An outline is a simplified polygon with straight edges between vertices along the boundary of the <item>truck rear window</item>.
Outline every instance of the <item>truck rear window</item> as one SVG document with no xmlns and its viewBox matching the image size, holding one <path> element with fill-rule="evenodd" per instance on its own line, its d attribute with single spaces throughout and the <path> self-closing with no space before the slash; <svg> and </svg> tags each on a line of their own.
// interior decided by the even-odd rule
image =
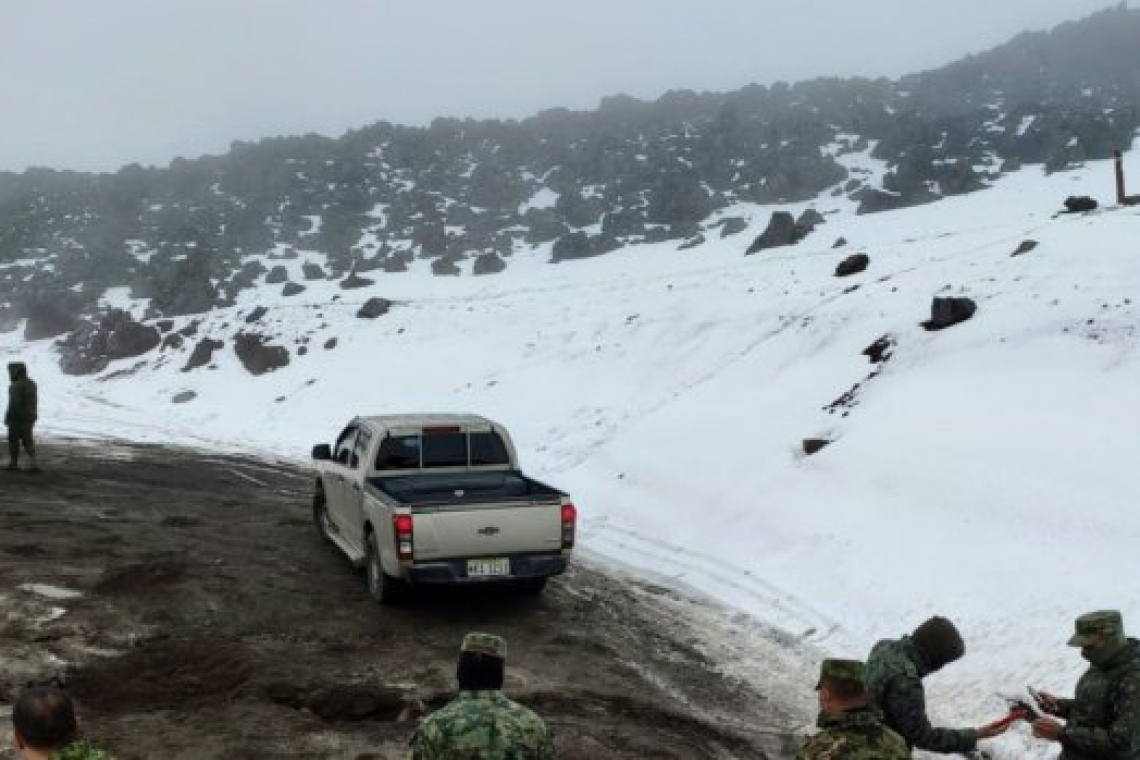
<svg viewBox="0 0 1140 760">
<path fill-rule="evenodd" d="M 377 454 L 376 469 L 400 469 L 504 465 L 509 464 L 508 451 L 501 437 L 493 431 L 485 432 L 451 432 L 422 435 L 387 436 L 382 443 Z"/>
</svg>

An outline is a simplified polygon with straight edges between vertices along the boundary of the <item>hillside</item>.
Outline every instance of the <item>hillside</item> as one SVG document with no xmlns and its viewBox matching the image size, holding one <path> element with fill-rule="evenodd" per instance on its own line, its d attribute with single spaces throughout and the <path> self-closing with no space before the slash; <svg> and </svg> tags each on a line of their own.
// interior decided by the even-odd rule
<svg viewBox="0 0 1140 760">
<path fill-rule="evenodd" d="M 1129 145 L 1139 123 L 1140 11 L 1119 7 L 1044 33 L 1027 34 L 989 52 L 897 81 L 824 79 L 788 85 L 753 86 L 728 94 L 674 92 L 648 103 L 616 95 L 591 112 L 549 111 L 522 121 L 438 120 L 424 130 L 379 122 L 334 139 L 306 135 L 235 144 L 224 156 L 176 160 L 166 169 L 127 166 L 115 174 L 94 175 L 42 170 L 0 175 L 0 330 L 22 328 L 26 339 L 67 336 L 66 372 L 91 374 L 119 358 L 144 354 L 160 345 L 159 321 L 234 306 L 253 288 L 274 284 L 286 297 L 303 302 L 330 280 L 350 291 L 364 278 L 388 284 L 405 271 L 426 268 L 439 277 L 493 274 L 535 257 L 552 263 L 597 256 L 635 245 L 693 246 L 725 235 L 747 248 L 746 219 L 723 212 L 740 204 L 792 204 L 814 199 L 844 199 L 863 213 L 916 205 L 982 189 L 1021 165 L 1040 165 L 1050 172 L 1074 168 Z M 149 305 L 135 317 L 149 324 L 123 326 L 120 316 L 101 326 L 107 289 L 123 289 Z M 869 154 L 882 168 L 870 174 L 855 160 Z"/>
</svg>

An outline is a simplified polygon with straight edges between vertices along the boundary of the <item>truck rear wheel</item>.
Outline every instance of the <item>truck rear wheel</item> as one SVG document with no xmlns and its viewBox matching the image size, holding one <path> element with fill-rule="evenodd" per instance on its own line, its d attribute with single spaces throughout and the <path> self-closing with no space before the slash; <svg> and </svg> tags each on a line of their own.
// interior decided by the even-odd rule
<svg viewBox="0 0 1140 760">
<path fill-rule="evenodd" d="M 373 532 L 368 534 L 367 540 L 366 573 L 369 592 L 373 598 L 382 604 L 388 604 L 403 598 L 406 594 L 406 586 L 399 580 L 385 573 L 382 564 L 376 534 Z"/>
</svg>

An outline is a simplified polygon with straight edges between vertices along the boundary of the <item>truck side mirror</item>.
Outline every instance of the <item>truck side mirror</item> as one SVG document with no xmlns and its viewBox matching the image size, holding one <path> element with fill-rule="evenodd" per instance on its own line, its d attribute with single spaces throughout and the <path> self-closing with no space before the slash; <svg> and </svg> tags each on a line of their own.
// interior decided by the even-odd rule
<svg viewBox="0 0 1140 760">
<path fill-rule="evenodd" d="M 315 460 L 327 461 L 332 459 L 331 447 L 328 443 L 313 445 L 311 457 Z"/>
</svg>

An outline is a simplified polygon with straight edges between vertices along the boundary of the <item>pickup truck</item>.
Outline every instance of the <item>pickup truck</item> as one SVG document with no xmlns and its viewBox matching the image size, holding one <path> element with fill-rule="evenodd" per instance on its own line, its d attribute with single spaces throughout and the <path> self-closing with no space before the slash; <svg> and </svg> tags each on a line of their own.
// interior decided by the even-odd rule
<svg viewBox="0 0 1140 760">
<path fill-rule="evenodd" d="M 565 571 L 574 545 L 577 513 L 567 494 L 522 474 L 511 438 L 500 424 L 476 415 L 436 414 L 357 416 L 344 427 L 333 444 L 318 444 L 311 450 L 316 469 L 312 514 L 319 534 L 358 566 L 365 566 L 369 592 L 381 603 L 394 601 L 417 585 L 502 583 L 538 594 L 549 577 Z"/>
</svg>

